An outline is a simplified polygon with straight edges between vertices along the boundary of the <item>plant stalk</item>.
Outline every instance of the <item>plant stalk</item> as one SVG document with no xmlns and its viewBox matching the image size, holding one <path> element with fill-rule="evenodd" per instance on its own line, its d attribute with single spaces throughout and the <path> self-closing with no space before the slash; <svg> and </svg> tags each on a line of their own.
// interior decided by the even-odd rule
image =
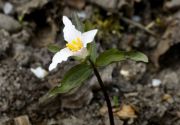
<svg viewBox="0 0 180 125">
<path fill-rule="evenodd" d="M 96 67 L 91 59 L 89 59 L 89 61 L 93 69 L 95 74 L 100 86 L 105 98 L 108 109 L 110 124 L 111 125 L 115 125 L 114 122 L 114 116 L 113 115 L 111 103 L 107 92 L 106 91 L 104 84 L 101 78 L 97 68 Z"/>
</svg>

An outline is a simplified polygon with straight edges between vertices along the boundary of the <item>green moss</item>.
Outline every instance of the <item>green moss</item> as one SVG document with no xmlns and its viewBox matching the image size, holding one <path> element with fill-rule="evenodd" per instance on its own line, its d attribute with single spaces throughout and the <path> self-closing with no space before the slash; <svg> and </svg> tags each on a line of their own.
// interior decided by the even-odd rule
<svg viewBox="0 0 180 125">
<path fill-rule="evenodd" d="M 103 39 L 105 35 L 107 37 L 112 37 L 112 35 L 117 35 L 115 36 L 119 37 L 121 36 L 121 32 L 120 32 L 123 28 L 120 23 L 119 20 L 119 18 L 115 17 L 114 16 L 114 15 L 103 17 L 102 13 L 101 15 L 98 9 L 95 9 L 91 18 L 89 19 L 91 20 L 86 20 L 84 23 L 84 25 L 85 31 L 96 28 L 100 30 L 98 32 L 100 39 Z"/>
</svg>

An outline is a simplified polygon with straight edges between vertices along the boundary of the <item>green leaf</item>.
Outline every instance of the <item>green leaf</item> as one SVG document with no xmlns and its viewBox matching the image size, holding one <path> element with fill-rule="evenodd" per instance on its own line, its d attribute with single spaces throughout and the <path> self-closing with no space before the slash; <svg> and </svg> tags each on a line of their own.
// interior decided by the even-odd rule
<svg viewBox="0 0 180 125">
<path fill-rule="evenodd" d="M 22 25 L 24 18 L 25 14 L 22 14 L 18 16 L 18 20 Z"/>
<path fill-rule="evenodd" d="M 105 66 L 111 63 L 124 60 L 126 59 L 125 54 L 125 52 L 117 50 L 118 49 L 112 49 L 108 50 L 100 54 L 96 61 L 96 65 L 99 66 Z"/>
<path fill-rule="evenodd" d="M 116 49 L 112 49 L 108 50 L 100 54 L 96 61 L 96 65 L 99 66 L 105 66 L 111 63 L 120 61 L 124 60 L 129 59 L 136 61 L 139 61 L 148 62 L 148 59 L 146 55 L 140 52 L 136 51 L 124 52 L 126 51 L 120 51 Z"/>
<path fill-rule="evenodd" d="M 135 61 L 139 61 L 146 62 L 147 64 L 148 60 L 148 57 L 144 54 L 140 52 L 136 51 L 129 51 L 131 52 L 127 52 L 127 58 L 128 58 Z"/>
<path fill-rule="evenodd" d="M 59 51 L 60 49 L 60 47 L 58 45 L 54 44 L 49 44 L 48 46 L 48 50 L 53 53 L 55 53 Z"/>
<path fill-rule="evenodd" d="M 87 49 L 88 49 L 90 55 L 90 59 L 95 63 L 97 57 L 97 53 L 96 44 L 94 41 L 92 42 L 87 45 Z"/>
<path fill-rule="evenodd" d="M 66 93 L 73 89 L 74 88 L 78 87 L 79 86 L 91 75 L 93 70 L 92 70 L 91 66 L 87 65 L 89 64 L 82 63 L 82 64 L 77 65 L 71 68 L 65 75 L 62 81 L 61 82 L 60 86 L 58 86 L 53 89 L 48 93 L 52 96 L 53 96 L 59 93 Z"/>
<path fill-rule="evenodd" d="M 113 102 L 115 107 L 118 107 L 120 105 L 119 102 L 118 96 L 113 96 Z"/>
</svg>

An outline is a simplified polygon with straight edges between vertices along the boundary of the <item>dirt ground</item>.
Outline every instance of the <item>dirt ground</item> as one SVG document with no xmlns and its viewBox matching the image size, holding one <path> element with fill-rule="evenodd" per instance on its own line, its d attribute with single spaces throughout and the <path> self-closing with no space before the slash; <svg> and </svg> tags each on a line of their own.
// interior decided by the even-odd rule
<svg viewBox="0 0 180 125">
<path fill-rule="evenodd" d="M 102 78 L 106 85 L 113 106 L 116 125 L 180 125 L 180 31 L 180 0 L 67 0 L 0 0 L 0 125 L 96 125 L 109 125 L 108 116 L 106 105 L 103 95 L 100 90 L 95 77 L 93 76 L 86 81 L 83 86 L 65 94 L 62 94 L 48 100 L 44 100 L 46 93 L 60 82 L 64 72 L 77 63 L 72 59 L 59 65 L 57 69 L 51 72 L 43 79 L 39 79 L 32 73 L 30 69 L 40 66 L 47 71 L 53 55 L 48 49 L 48 45 L 53 43 L 59 45 L 60 49 L 64 47 L 65 43 L 62 32 L 63 27 L 62 20 L 63 15 L 71 17 L 72 12 L 76 12 L 84 24 L 86 28 L 92 29 L 96 28 L 99 30 L 96 39 L 97 46 L 99 53 L 110 48 L 117 48 L 121 50 L 137 50 L 143 52 L 148 56 L 150 61 L 146 64 L 141 62 L 125 61 L 110 65 L 104 69 L 100 69 Z M 119 105 L 116 105 L 114 99 L 116 97 Z"/>
</svg>

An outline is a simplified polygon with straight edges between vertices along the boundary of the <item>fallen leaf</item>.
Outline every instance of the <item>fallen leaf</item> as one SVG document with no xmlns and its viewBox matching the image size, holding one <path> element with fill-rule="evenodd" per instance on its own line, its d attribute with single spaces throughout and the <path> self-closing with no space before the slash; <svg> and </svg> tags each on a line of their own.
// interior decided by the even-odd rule
<svg viewBox="0 0 180 125">
<path fill-rule="evenodd" d="M 162 98 L 162 100 L 170 103 L 173 103 L 173 99 L 171 95 L 169 94 L 164 94 Z"/>
<path fill-rule="evenodd" d="M 117 112 L 116 113 L 117 116 L 122 119 L 135 118 L 137 118 L 137 115 L 135 114 L 135 110 L 132 106 L 123 104 L 120 110 Z"/>
</svg>

